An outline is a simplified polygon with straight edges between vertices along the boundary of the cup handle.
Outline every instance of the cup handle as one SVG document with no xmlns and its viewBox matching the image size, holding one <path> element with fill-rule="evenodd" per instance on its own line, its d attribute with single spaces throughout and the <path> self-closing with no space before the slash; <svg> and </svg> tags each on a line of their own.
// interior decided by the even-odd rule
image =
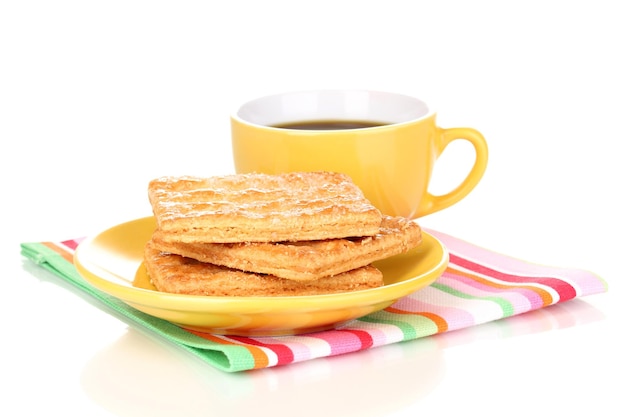
<svg viewBox="0 0 626 417">
<path fill-rule="evenodd" d="M 486 141 L 481 133 L 474 129 L 470 128 L 438 128 L 440 141 L 439 144 L 439 156 L 450 143 L 456 140 L 467 140 L 474 147 L 475 153 L 475 161 L 470 171 L 463 181 L 456 188 L 445 194 L 441 195 L 435 195 L 427 193 L 426 204 L 421 215 L 430 214 L 439 211 L 456 203 L 462 199 L 470 193 L 480 181 L 486 169 L 488 157 L 488 149 Z"/>
</svg>

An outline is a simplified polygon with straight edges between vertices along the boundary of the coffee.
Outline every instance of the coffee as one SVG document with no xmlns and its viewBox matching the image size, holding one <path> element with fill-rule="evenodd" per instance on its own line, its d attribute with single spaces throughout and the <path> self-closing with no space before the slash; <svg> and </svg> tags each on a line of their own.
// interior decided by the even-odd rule
<svg viewBox="0 0 626 417">
<path fill-rule="evenodd" d="M 275 125 L 273 127 L 286 129 L 307 130 L 341 130 L 356 129 L 369 128 L 387 125 L 388 123 L 372 121 L 352 120 L 310 120 L 312 121 L 291 122 L 283 124 Z"/>
<path fill-rule="evenodd" d="M 485 170 L 488 156 L 487 144 L 481 133 L 473 129 L 462 127 L 444 128 L 437 126 L 435 113 L 422 100 L 405 95 L 378 91 L 348 90 L 316 90 L 281 93 L 258 98 L 245 103 L 231 116 L 232 152 L 236 172 L 275 174 L 289 172 L 329 171 L 345 173 L 359 186 L 365 196 L 384 214 L 414 219 L 439 211 L 460 201 L 478 184 Z M 437 159 L 448 145 L 457 140 L 465 140 L 473 146 L 475 152 L 467 152 L 475 162 L 463 180 L 458 181 L 457 187 L 445 194 L 433 194 L 429 192 L 430 181 Z"/>
</svg>

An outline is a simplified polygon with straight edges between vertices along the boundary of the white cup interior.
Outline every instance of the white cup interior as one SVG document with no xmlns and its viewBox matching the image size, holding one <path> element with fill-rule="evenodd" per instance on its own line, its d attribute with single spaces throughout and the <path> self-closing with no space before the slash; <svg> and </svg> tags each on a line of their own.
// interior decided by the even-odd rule
<svg viewBox="0 0 626 417">
<path fill-rule="evenodd" d="M 256 99 L 242 105 L 234 116 L 248 123 L 265 126 L 274 126 L 287 123 L 317 120 L 355 120 L 381 122 L 387 124 L 403 123 L 421 118 L 429 114 L 428 106 L 421 100 L 405 95 L 384 92 L 351 90 L 321 90 L 311 91 L 293 92 L 268 96 Z"/>
</svg>

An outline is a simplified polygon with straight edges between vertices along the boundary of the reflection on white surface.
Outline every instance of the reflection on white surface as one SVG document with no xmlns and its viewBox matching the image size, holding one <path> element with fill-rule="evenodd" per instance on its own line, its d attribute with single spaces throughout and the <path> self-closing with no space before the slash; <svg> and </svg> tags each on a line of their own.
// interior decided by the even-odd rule
<svg viewBox="0 0 626 417">
<path fill-rule="evenodd" d="M 295 409 L 299 416 L 317 416 L 327 414 L 347 416 L 376 416 L 388 413 L 427 394 L 438 384 L 444 373 L 443 353 L 434 337 L 338 357 L 320 359 L 292 365 L 242 373 L 230 374 L 215 369 L 184 351 L 149 337 L 135 329 L 129 328 L 128 332 L 112 345 L 98 353 L 86 366 L 82 375 L 82 385 L 92 399 L 109 410 L 124 416 L 206 415 L 208 409 L 215 415 L 250 415 L 264 409 L 271 409 L 273 415 L 293 415 Z M 314 398 L 307 398 L 307 392 L 314 393 Z"/>
<path fill-rule="evenodd" d="M 113 344 L 96 354 L 86 365 L 82 374 L 82 386 L 92 400 L 106 409 L 121 416 L 218 415 L 245 415 L 267 410 L 276 416 L 285 415 L 314 416 L 334 415 L 349 416 L 382 416 L 401 410 L 427 396 L 444 380 L 446 372 L 445 349 L 483 339 L 519 337 L 529 334 L 561 329 L 603 319 L 603 314 L 582 300 L 571 301 L 525 314 L 467 329 L 336 357 L 319 359 L 297 364 L 242 373 L 229 374 L 215 369 L 178 347 L 132 327 Z"/>
</svg>

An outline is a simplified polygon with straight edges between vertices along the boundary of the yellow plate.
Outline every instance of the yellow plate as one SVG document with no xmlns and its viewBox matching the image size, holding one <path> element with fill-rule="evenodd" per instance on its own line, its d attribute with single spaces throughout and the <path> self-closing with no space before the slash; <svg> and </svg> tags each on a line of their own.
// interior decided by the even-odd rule
<svg viewBox="0 0 626 417">
<path fill-rule="evenodd" d="M 267 297 L 231 297 L 199 296 L 172 294 L 157 291 L 151 286 L 142 265 L 144 245 L 150 238 L 155 226 L 154 217 L 146 217 L 118 225 L 82 242 L 75 252 L 74 263 L 79 273 L 92 285 L 102 291 L 118 298 L 140 311 L 166 320 L 185 328 L 197 331 L 217 334 L 253 336 L 298 334 L 334 328 L 348 321 L 386 308 L 398 299 L 430 284 L 442 274 L 448 263 L 448 253 L 440 242 L 430 234 L 423 232 L 422 245 L 408 253 L 374 263 L 383 272 L 385 285 L 378 288 L 345 293 L 313 296 Z"/>
</svg>

